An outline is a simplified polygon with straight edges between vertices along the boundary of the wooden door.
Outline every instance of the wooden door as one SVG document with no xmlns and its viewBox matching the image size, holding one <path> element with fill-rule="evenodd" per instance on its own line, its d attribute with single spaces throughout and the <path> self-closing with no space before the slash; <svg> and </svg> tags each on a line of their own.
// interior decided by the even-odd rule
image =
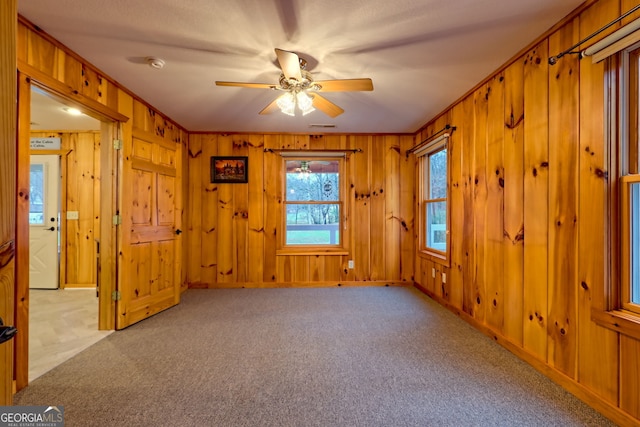
<svg viewBox="0 0 640 427">
<path fill-rule="evenodd" d="M 150 133 L 133 128 L 132 138 L 125 138 L 122 150 L 122 170 L 120 176 L 121 200 L 120 207 L 121 227 L 119 247 L 119 276 L 116 309 L 116 328 L 121 329 L 179 303 L 180 289 L 180 239 L 179 232 L 180 216 L 178 203 L 181 199 L 181 145 Z"/>
</svg>

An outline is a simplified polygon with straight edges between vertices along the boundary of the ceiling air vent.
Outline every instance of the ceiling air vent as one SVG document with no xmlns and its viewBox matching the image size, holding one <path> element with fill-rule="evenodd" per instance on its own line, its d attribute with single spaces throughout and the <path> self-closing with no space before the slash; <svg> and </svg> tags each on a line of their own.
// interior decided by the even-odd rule
<svg viewBox="0 0 640 427">
<path fill-rule="evenodd" d="M 337 126 L 334 124 L 310 124 L 309 127 L 312 128 L 334 128 Z"/>
</svg>

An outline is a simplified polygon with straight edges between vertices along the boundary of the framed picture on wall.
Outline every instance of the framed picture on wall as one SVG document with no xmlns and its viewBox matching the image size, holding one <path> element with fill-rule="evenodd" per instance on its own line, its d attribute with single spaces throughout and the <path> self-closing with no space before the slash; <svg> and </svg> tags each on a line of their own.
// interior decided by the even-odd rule
<svg viewBox="0 0 640 427">
<path fill-rule="evenodd" d="M 248 156 L 211 156 L 211 183 L 248 183 Z"/>
</svg>

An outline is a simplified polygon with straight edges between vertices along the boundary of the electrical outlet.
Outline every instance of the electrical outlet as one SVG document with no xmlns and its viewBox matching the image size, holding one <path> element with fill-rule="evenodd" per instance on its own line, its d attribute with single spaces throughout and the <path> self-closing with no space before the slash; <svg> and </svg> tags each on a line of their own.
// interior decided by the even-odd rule
<svg viewBox="0 0 640 427">
<path fill-rule="evenodd" d="M 442 275 L 442 283 L 446 283 L 446 273 L 443 272 Z"/>
<path fill-rule="evenodd" d="M 435 268 L 432 268 L 432 278 L 435 278 L 436 276 L 436 272 Z"/>
<path fill-rule="evenodd" d="M 350 269 L 354 269 L 354 262 L 353 260 L 349 260 L 348 263 L 348 268 Z"/>
<path fill-rule="evenodd" d="M 66 215 L 67 220 L 78 220 L 79 218 L 79 212 L 77 211 L 68 211 L 67 210 Z"/>
</svg>

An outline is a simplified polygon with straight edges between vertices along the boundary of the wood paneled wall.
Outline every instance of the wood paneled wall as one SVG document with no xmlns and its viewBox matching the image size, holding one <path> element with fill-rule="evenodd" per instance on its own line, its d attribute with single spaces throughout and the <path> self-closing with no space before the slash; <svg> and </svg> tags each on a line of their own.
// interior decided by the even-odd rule
<svg viewBox="0 0 640 427">
<path fill-rule="evenodd" d="M 358 284 L 413 284 L 414 222 L 414 162 L 404 154 L 415 143 L 412 135 L 294 135 L 190 134 L 189 139 L 189 202 L 187 219 L 188 233 L 188 279 L 191 287 L 287 286 L 316 286 Z M 363 150 L 350 155 L 347 176 L 347 202 L 350 215 L 347 219 L 350 255 L 276 255 L 278 237 L 281 233 L 281 156 L 264 149 L 335 150 Z M 215 155 L 249 156 L 249 180 L 247 184 L 210 184 L 210 157 Z M 348 259 L 354 260 L 355 269 L 348 269 Z"/>
<path fill-rule="evenodd" d="M 97 245 L 100 229 L 100 132 L 46 131 L 31 132 L 31 137 L 58 137 L 61 141 L 61 148 L 59 154 L 61 158 L 61 215 L 60 220 L 61 232 L 60 287 L 95 287 L 97 276 L 96 267 Z M 78 211 L 78 219 L 67 220 L 67 211 Z M 32 150 L 31 155 L 39 155 L 39 150 Z"/>
<path fill-rule="evenodd" d="M 0 2 L 0 69 L 0 137 L 0 315 L 6 325 L 14 325 L 14 288 L 15 248 L 16 172 L 15 160 L 16 152 L 16 89 L 17 85 L 15 68 L 16 56 L 15 39 L 17 11 L 17 0 L 10 0 Z M 13 356 L 14 344 L 13 340 L 0 345 L 0 406 L 12 405 L 13 400 Z"/>
<path fill-rule="evenodd" d="M 415 275 L 417 286 L 474 324 L 621 424 L 636 424 L 640 418 L 640 342 L 598 325 L 591 318 L 593 292 L 604 288 L 607 257 L 605 240 L 607 148 L 605 133 L 605 64 L 592 64 L 590 59 L 579 60 L 576 55 L 566 55 L 554 66 L 547 65 L 549 56 L 559 53 L 635 6 L 638 1 L 600 0 L 566 22 L 473 90 L 418 133 L 422 139 L 448 123 L 456 127 L 450 145 L 451 266 L 443 267 L 417 255 Z M 430 276 L 434 267 L 438 272 L 435 280 Z"/>
</svg>

